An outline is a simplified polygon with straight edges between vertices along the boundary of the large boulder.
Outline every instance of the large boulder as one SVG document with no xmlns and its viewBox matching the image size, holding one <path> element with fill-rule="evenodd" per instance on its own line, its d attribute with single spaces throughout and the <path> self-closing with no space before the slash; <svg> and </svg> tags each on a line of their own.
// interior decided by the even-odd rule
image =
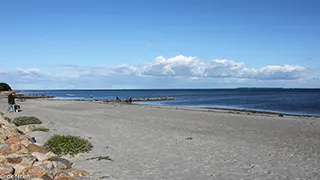
<svg viewBox="0 0 320 180">
<path fill-rule="evenodd" d="M 14 172 L 13 166 L 12 168 L 11 166 L 4 164 L 0 164 L 0 176 L 8 175 L 12 175 Z"/>
<path fill-rule="evenodd" d="M 37 146 L 39 145 L 33 144 L 29 144 L 27 147 L 27 148 L 30 153 L 37 152 L 44 154 L 48 153 L 49 151 L 44 148 Z"/>
<path fill-rule="evenodd" d="M 28 154 L 28 151 L 24 145 L 20 144 L 11 144 L 10 147 L 11 153 L 20 154 Z"/>
<path fill-rule="evenodd" d="M 54 167 L 60 169 L 70 169 L 72 167 L 72 163 L 68 160 L 60 157 L 53 157 L 47 160 L 52 162 Z"/>
<path fill-rule="evenodd" d="M 10 148 L 10 144 L 8 143 L 0 143 L 0 156 L 5 156 L 9 155 L 11 151 Z"/>
<path fill-rule="evenodd" d="M 89 174 L 85 171 L 73 168 L 69 169 L 65 171 L 70 177 L 79 177 L 88 176 Z"/>
<path fill-rule="evenodd" d="M 46 173 L 46 175 L 50 177 L 51 178 L 53 178 L 58 172 L 58 170 L 53 167 L 53 166 L 49 164 L 44 161 L 45 162 L 35 162 L 33 166 L 36 167 L 37 167 L 42 170 L 42 171 Z"/>
<path fill-rule="evenodd" d="M 4 159 L 0 160 L 0 163 L 5 164 L 11 166 L 15 169 L 15 173 L 17 174 L 21 173 L 24 169 L 31 167 L 33 167 L 32 166 L 36 160 L 36 158 L 31 155 L 27 154 L 11 154 L 7 156 Z"/>
<path fill-rule="evenodd" d="M 74 178 L 70 177 L 70 175 L 68 173 L 61 171 L 59 172 L 54 176 L 54 180 L 76 180 Z"/>
<path fill-rule="evenodd" d="M 29 167 L 24 169 L 21 174 L 24 175 L 32 175 L 30 176 L 40 178 L 45 175 L 46 175 L 46 172 L 41 168 L 37 166 L 32 166 L 34 167 Z"/>
<path fill-rule="evenodd" d="M 8 136 L 8 139 L 5 141 L 12 144 L 21 144 L 25 146 L 29 146 L 27 145 L 31 144 L 31 140 L 30 142 L 29 140 L 26 136 L 20 135 L 15 135 L 11 136 Z"/>
</svg>

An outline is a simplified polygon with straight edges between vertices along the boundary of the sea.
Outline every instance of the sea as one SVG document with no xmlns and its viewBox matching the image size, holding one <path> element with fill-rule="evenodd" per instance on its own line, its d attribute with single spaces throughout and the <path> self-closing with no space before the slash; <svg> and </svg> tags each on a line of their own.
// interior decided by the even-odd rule
<svg viewBox="0 0 320 180">
<path fill-rule="evenodd" d="M 137 102 L 140 104 L 144 104 L 160 106 L 181 107 L 210 108 L 223 108 L 232 109 L 251 110 L 269 112 L 273 112 L 289 114 L 301 115 L 320 116 L 320 89 L 294 89 L 272 88 L 237 88 L 233 89 L 150 89 L 120 90 L 22 90 L 21 93 L 26 94 L 51 95 L 56 97 L 53 99 L 63 99 L 98 100 L 105 100 L 114 99 L 117 97 L 121 99 L 136 98 L 169 97 L 173 97 L 175 100 Z"/>
</svg>

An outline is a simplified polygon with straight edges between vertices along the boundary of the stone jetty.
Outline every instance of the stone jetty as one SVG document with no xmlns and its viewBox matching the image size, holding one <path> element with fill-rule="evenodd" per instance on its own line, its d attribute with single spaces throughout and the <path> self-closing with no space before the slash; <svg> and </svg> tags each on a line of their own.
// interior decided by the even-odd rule
<svg viewBox="0 0 320 180">
<path fill-rule="evenodd" d="M 169 100 L 174 100 L 174 98 L 172 97 L 158 97 L 154 98 L 132 98 L 133 103 L 135 101 L 154 101 Z"/>
<path fill-rule="evenodd" d="M 170 100 L 174 100 L 174 98 L 172 97 L 155 97 L 153 98 L 132 98 L 132 102 L 145 101 L 155 101 Z M 116 100 L 114 99 L 110 100 L 104 100 L 104 102 L 116 102 Z M 122 102 L 126 102 L 130 100 L 128 99 L 124 99 L 126 100 L 120 99 L 117 101 Z"/>
<path fill-rule="evenodd" d="M 53 98 L 56 96 L 45 95 L 29 94 L 17 94 L 14 96 L 18 99 L 42 99 L 49 98 Z"/>
<path fill-rule="evenodd" d="M 0 115 L 0 179 L 7 179 L 46 180 L 66 180 L 89 179 L 89 174 L 85 171 L 78 169 L 72 168 L 72 163 L 68 160 L 60 157 L 33 143 L 31 137 L 26 134 L 31 129 L 26 126 L 23 130 L 19 129 L 14 125 L 5 120 L 3 116 Z"/>
</svg>

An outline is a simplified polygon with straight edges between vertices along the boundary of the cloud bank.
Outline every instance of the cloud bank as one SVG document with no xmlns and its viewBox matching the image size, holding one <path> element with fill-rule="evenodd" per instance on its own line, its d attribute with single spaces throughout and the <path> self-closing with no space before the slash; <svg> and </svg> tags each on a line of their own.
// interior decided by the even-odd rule
<svg viewBox="0 0 320 180">
<path fill-rule="evenodd" d="M 236 62 L 224 59 L 220 59 L 209 61 L 201 61 L 194 57 L 188 57 L 181 55 L 175 57 L 167 59 L 161 56 L 157 57 L 154 62 L 146 63 L 143 67 L 142 74 L 146 75 L 155 76 L 178 76 L 187 77 L 210 78 L 238 78 L 253 79 L 276 80 L 290 80 L 302 78 L 305 72 L 306 72 L 306 68 L 299 66 L 289 66 L 291 65 L 279 66 L 276 65 L 272 66 L 267 66 L 259 69 L 251 68 L 246 68 L 244 62 Z"/>
<path fill-rule="evenodd" d="M 38 87 L 43 86 L 47 88 L 126 88 L 142 88 L 177 87 L 192 86 L 196 87 L 203 86 L 214 87 L 218 85 L 223 87 L 230 85 L 235 87 L 243 85 L 253 85 L 258 84 L 272 85 L 283 84 L 283 82 L 294 83 L 298 82 L 303 83 L 310 77 L 310 71 L 306 67 L 290 65 L 271 65 L 259 68 L 250 68 L 245 66 L 246 63 L 223 59 L 218 59 L 207 61 L 202 61 L 195 57 L 179 55 L 171 58 L 166 58 L 161 56 L 156 57 L 154 61 L 144 63 L 140 65 L 134 65 L 122 64 L 114 66 L 102 66 L 82 67 L 70 64 L 66 65 L 55 65 L 55 72 L 48 70 L 44 71 L 36 67 L 30 68 L 22 68 L 18 67 L 14 70 L 10 71 L 0 71 L 0 75 L 1 79 L 7 80 L 19 88 Z"/>
</svg>

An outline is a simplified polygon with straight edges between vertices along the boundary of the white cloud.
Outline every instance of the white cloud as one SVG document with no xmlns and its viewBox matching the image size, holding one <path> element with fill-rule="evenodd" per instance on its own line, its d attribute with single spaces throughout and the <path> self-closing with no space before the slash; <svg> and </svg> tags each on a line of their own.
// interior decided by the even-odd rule
<svg viewBox="0 0 320 180">
<path fill-rule="evenodd" d="M 125 64 L 120 64 L 122 65 L 110 66 L 102 66 L 88 68 L 95 74 L 100 75 L 138 75 L 139 73 L 138 68 L 136 66 L 132 66 Z"/>
<path fill-rule="evenodd" d="M 175 57 L 167 59 L 161 56 L 157 57 L 155 61 L 147 63 L 143 66 L 142 70 L 142 74 L 153 76 L 183 76 L 195 78 L 237 78 L 259 79 L 282 80 L 287 80 L 298 79 L 302 77 L 306 71 L 306 68 L 299 66 L 292 66 L 288 65 L 282 66 L 274 65 L 276 66 L 267 66 L 259 69 L 253 68 L 246 68 L 244 62 L 237 62 L 224 59 L 220 59 L 209 61 L 201 61 L 194 57 L 189 57 L 181 55 Z"/>
<path fill-rule="evenodd" d="M 16 69 L 18 73 L 20 73 L 22 75 L 35 75 L 40 73 L 40 69 L 36 68 L 29 68 L 25 69 L 18 67 Z"/>
<path fill-rule="evenodd" d="M 9 72 L 9 75 L 13 75 L 20 79 L 23 79 L 25 81 L 31 81 L 35 80 L 39 81 L 48 76 L 48 74 L 40 71 L 40 69 L 36 68 L 28 68 L 24 69 L 19 67 L 17 67 L 15 72 Z"/>
<path fill-rule="evenodd" d="M 259 68 L 254 68 L 246 67 L 244 63 L 223 59 L 219 59 L 207 61 L 202 61 L 195 57 L 179 55 L 174 57 L 166 59 L 165 57 L 159 56 L 153 61 L 136 66 L 126 64 L 122 64 L 114 66 L 99 66 L 83 67 L 71 64 L 59 65 L 43 70 L 36 68 L 17 68 L 13 71 L 6 71 L 0 72 L 1 78 L 19 88 L 30 87 L 34 87 L 34 84 L 39 84 L 39 87 L 54 88 L 72 87 L 85 88 L 119 88 L 123 87 L 142 88 L 173 88 L 204 87 L 221 87 L 254 86 L 273 86 L 271 85 L 281 86 L 286 84 L 294 85 L 298 82 L 303 85 L 316 81 L 306 81 L 311 78 L 311 70 L 301 66 L 286 65 L 282 66 L 278 65 L 272 65 Z"/>
</svg>

